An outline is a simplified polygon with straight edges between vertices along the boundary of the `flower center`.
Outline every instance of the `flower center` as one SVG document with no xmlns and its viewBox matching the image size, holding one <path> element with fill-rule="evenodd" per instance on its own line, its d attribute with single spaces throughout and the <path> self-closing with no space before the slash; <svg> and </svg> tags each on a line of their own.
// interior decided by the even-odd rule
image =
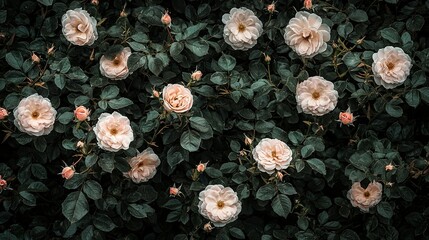
<svg viewBox="0 0 429 240">
<path fill-rule="evenodd" d="M 116 135 L 118 132 L 119 131 L 115 128 L 111 128 L 113 129 L 110 129 L 110 134 L 112 135 Z"/>
<path fill-rule="evenodd" d="M 224 207 L 225 205 L 226 204 L 222 201 L 220 199 L 217 203 L 218 208 L 220 208 L 220 209 Z"/>
<path fill-rule="evenodd" d="M 246 28 L 246 26 L 241 23 L 240 23 L 238 27 L 238 31 L 240 32 L 244 32 Z"/>
<path fill-rule="evenodd" d="M 370 192 L 366 191 L 364 193 L 364 197 L 368 198 L 370 196 Z"/>
<path fill-rule="evenodd" d="M 117 56 L 116 56 L 113 61 L 114 66 L 115 65 L 119 65 L 120 63 L 120 58 Z"/>
<path fill-rule="evenodd" d="M 40 115 L 37 111 L 34 111 L 31 116 L 32 116 L 33 119 L 37 119 Z"/>
<path fill-rule="evenodd" d="M 389 61 L 386 65 L 389 70 L 391 70 L 395 67 L 394 63 L 390 62 Z"/>
<path fill-rule="evenodd" d="M 302 37 L 306 40 L 307 40 L 312 37 L 311 31 L 309 30 L 304 30 L 302 33 Z"/>
<path fill-rule="evenodd" d="M 274 159 L 278 158 L 277 157 L 276 151 L 272 151 L 271 154 L 272 154 L 272 158 Z"/>
<path fill-rule="evenodd" d="M 316 91 L 312 93 L 313 100 L 314 99 L 316 100 L 320 97 L 320 93 Z"/>
</svg>

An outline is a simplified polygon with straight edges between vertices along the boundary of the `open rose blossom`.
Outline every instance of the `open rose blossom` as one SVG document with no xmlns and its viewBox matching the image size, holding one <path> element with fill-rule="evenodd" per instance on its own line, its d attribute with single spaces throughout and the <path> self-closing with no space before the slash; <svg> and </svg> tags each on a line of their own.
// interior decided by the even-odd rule
<svg viewBox="0 0 429 240">
<path fill-rule="evenodd" d="M 49 99 L 48 98 L 44 98 L 36 93 L 21 100 L 17 107 L 13 111 L 15 119 L 14 122 L 15 126 L 22 132 L 35 136 L 40 136 L 49 134 L 53 129 L 55 121 L 57 111 L 53 108 Z"/>
<path fill-rule="evenodd" d="M 302 82 L 297 85 L 296 92 L 296 97 L 298 112 L 302 112 L 313 115 L 318 116 L 322 116 L 328 113 L 333 110 L 336 106 L 338 101 L 338 92 L 334 88 L 334 84 L 331 82 L 326 80 L 322 77 L 318 76 L 313 76 Z"/>
<path fill-rule="evenodd" d="M 141 153 L 136 156 L 128 160 L 128 162 L 131 168 L 127 173 L 123 175 L 129 178 L 136 183 L 146 182 L 150 179 L 154 177 L 157 171 L 156 169 L 160 164 L 160 160 L 159 158 L 150 147 L 146 149 Z"/>
<path fill-rule="evenodd" d="M 277 139 L 263 138 L 253 150 L 252 153 L 253 157 L 257 163 L 258 168 L 261 172 L 265 172 L 271 174 L 275 172 L 275 170 L 280 170 L 288 168 L 292 160 L 292 152 L 290 148 L 283 142 Z"/>
<path fill-rule="evenodd" d="M 224 29 L 224 38 L 225 42 L 229 45 L 235 50 L 247 50 L 251 48 L 257 44 L 257 40 L 261 35 L 263 30 L 262 26 L 263 26 L 262 22 L 258 19 L 252 11 L 244 7 L 238 8 L 240 9 L 234 8 L 231 9 L 229 14 L 224 14 L 222 17 L 222 22 L 225 24 Z"/>
<path fill-rule="evenodd" d="M 162 94 L 163 100 L 163 104 L 166 111 L 170 112 L 183 113 L 188 111 L 192 108 L 193 102 L 193 97 L 190 90 L 182 85 L 178 84 L 168 84 L 167 86 L 163 88 Z"/>
<path fill-rule="evenodd" d="M 63 34 L 68 41 L 75 45 L 82 46 L 86 45 L 91 46 L 98 38 L 98 33 L 96 28 L 97 22 L 95 18 L 90 16 L 86 10 L 82 10 L 81 7 L 73 10 L 68 10 L 62 17 L 62 26 L 63 26 L 62 30 Z"/>
<path fill-rule="evenodd" d="M 129 69 L 127 63 L 128 59 L 131 54 L 131 50 L 129 47 L 125 47 L 124 49 L 117 54 L 111 59 L 104 55 L 100 58 L 100 71 L 102 75 L 108 78 L 115 80 L 121 80 L 127 78 L 129 74 Z"/>
<path fill-rule="evenodd" d="M 221 185 L 208 185 L 205 189 L 199 193 L 199 202 L 198 206 L 200 214 L 211 221 L 215 227 L 222 227 L 231 222 L 235 221 L 240 213 L 242 208 L 241 203 L 238 198 L 237 193 L 233 191 L 230 187 L 225 187 Z"/>
<path fill-rule="evenodd" d="M 102 113 L 98 119 L 97 123 L 93 129 L 97 139 L 98 145 L 101 149 L 113 152 L 116 152 L 122 149 L 126 151 L 129 147 L 130 143 L 134 140 L 133 131 L 130 125 L 130 122 L 128 118 L 115 111 L 111 114 L 107 113 Z"/>
<path fill-rule="evenodd" d="M 290 46 L 299 56 L 306 58 L 311 58 L 319 53 L 324 52 L 327 48 L 327 43 L 330 39 L 330 29 L 327 25 L 322 23 L 322 19 L 318 15 L 302 11 L 296 13 L 294 18 L 291 19 L 285 29 L 284 37 L 286 44 Z"/>
<path fill-rule="evenodd" d="M 374 80 L 377 85 L 381 85 L 387 89 L 391 89 L 396 87 L 402 84 L 406 80 L 410 73 L 410 70 L 412 66 L 411 59 L 401 48 L 397 47 L 388 46 L 378 50 L 378 52 L 373 54 L 372 57 L 373 59 L 372 70 L 374 74 Z"/>
<path fill-rule="evenodd" d="M 382 193 L 382 184 L 378 182 L 372 181 L 367 187 L 366 189 L 362 188 L 360 182 L 354 182 L 350 190 L 348 191 L 347 196 L 353 206 L 356 207 L 360 208 L 363 212 L 368 212 L 370 208 L 376 205 L 381 201 Z"/>
</svg>

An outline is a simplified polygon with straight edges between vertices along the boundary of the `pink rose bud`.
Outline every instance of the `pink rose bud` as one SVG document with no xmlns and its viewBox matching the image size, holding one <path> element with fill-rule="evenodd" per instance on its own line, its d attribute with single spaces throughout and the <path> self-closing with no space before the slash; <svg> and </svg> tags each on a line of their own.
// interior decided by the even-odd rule
<svg viewBox="0 0 429 240">
<path fill-rule="evenodd" d="M 3 177 L 0 175 L 0 191 L 7 189 L 7 181 L 1 178 Z"/>
<path fill-rule="evenodd" d="M 165 25 L 169 27 L 171 26 L 171 18 L 169 14 L 168 15 L 168 11 L 165 11 L 165 12 L 161 18 L 161 22 Z"/>
<path fill-rule="evenodd" d="M 353 115 L 354 114 L 350 112 L 350 108 L 348 108 L 345 112 L 341 112 L 339 113 L 339 117 L 338 121 L 342 124 L 347 125 L 353 125 L 353 123 L 355 119 Z"/>
<path fill-rule="evenodd" d="M 154 90 L 153 91 L 153 97 L 158 98 L 160 97 L 160 93 L 158 91 Z"/>
<path fill-rule="evenodd" d="M 2 120 L 6 118 L 7 118 L 8 114 L 9 115 L 7 110 L 3 108 L 0 108 L 0 120 Z"/>
<path fill-rule="evenodd" d="M 264 60 L 264 61 L 268 63 L 269 62 L 271 61 L 271 57 L 267 54 L 264 53 L 264 57 L 265 55 Z"/>
<path fill-rule="evenodd" d="M 62 177 L 66 179 L 70 179 L 74 176 L 75 172 L 74 167 L 66 166 L 68 167 L 64 167 L 61 173 Z"/>
<path fill-rule="evenodd" d="M 33 52 L 31 58 L 33 63 L 37 63 L 36 64 L 40 62 L 40 58 Z"/>
<path fill-rule="evenodd" d="M 178 189 L 175 185 L 175 183 L 173 186 L 169 188 L 169 192 L 170 196 L 174 197 L 175 196 L 182 194 L 181 190 L 180 192 L 181 186 L 178 187 Z"/>
<path fill-rule="evenodd" d="M 245 135 L 244 143 L 248 146 L 252 145 L 253 141 L 252 139 Z"/>
<path fill-rule="evenodd" d="M 83 141 L 78 141 L 76 145 L 78 149 L 79 148 L 83 148 L 85 144 L 84 143 Z"/>
<path fill-rule="evenodd" d="M 277 172 L 276 174 L 278 179 L 281 181 L 282 181 L 284 176 L 281 172 Z"/>
<path fill-rule="evenodd" d="M 192 80 L 197 81 L 198 81 L 202 78 L 202 74 L 203 75 L 201 71 L 197 70 L 198 71 L 193 72 L 191 76 Z"/>
<path fill-rule="evenodd" d="M 55 47 L 53 43 L 49 49 L 48 47 L 47 53 L 50 57 L 51 56 L 55 53 Z"/>
<path fill-rule="evenodd" d="M 97 0 L 92 0 L 91 3 L 91 4 L 95 5 L 95 6 L 99 4 L 99 1 Z"/>
<path fill-rule="evenodd" d="M 207 164 L 208 163 L 203 163 L 199 162 L 201 163 L 197 165 L 197 172 L 201 173 L 205 171 Z"/>
<path fill-rule="evenodd" d="M 395 166 L 390 163 L 391 164 L 386 165 L 385 168 L 386 171 L 391 171 L 395 169 Z"/>
<path fill-rule="evenodd" d="M 312 8 L 312 0 L 304 0 L 304 7 L 309 10 Z"/>
<path fill-rule="evenodd" d="M 88 119 L 90 112 L 91 111 L 87 109 L 87 108 L 83 106 L 81 106 L 77 107 L 74 111 L 74 114 L 77 120 L 80 121 L 84 121 Z"/>
<path fill-rule="evenodd" d="M 267 11 L 271 13 L 271 14 L 275 12 L 275 3 L 274 2 L 270 4 L 267 6 Z"/>
</svg>

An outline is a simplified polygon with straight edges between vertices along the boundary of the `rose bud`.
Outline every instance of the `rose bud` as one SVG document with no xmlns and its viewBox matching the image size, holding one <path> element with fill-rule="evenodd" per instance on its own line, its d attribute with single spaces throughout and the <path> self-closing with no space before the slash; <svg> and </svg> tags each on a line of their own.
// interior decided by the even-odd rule
<svg viewBox="0 0 429 240">
<path fill-rule="evenodd" d="M 3 108 L 0 108 L 0 120 L 2 120 L 6 118 L 7 118 L 8 114 L 9 115 L 7 110 Z"/>
<path fill-rule="evenodd" d="M 168 15 L 168 11 L 165 11 L 165 12 L 161 18 L 161 22 L 168 27 L 172 26 L 171 25 L 171 18 L 169 14 Z"/>
<path fill-rule="evenodd" d="M 83 106 L 81 106 L 77 107 L 74 111 L 74 114 L 77 120 L 80 121 L 84 121 L 88 119 L 90 114 L 90 110 Z"/>
<path fill-rule="evenodd" d="M 201 79 L 202 75 L 203 75 L 201 71 L 197 70 L 198 71 L 193 72 L 191 76 L 192 80 L 197 81 L 199 81 Z"/>
<path fill-rule="evenodd" d="M 73 166 L 72 167 L 68 166 L 67 166 L 65 167 L 64 167 L 61 173 L 60 173 L 62 177 L 66 179 L 70 179 L 74 176 L 75 172 L 75 170 Z"/>
</svg>

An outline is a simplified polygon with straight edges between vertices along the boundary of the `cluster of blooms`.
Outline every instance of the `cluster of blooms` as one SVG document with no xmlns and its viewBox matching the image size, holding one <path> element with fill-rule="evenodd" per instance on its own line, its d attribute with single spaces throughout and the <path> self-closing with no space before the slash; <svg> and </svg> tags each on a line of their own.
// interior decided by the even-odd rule
<svg viewBox="0 0 429 240">
<path fill-rule="evenodd" d="M 327 43 L 330 39 L 330 27 L 322 22 L 322 18 L 316 14 L 300 11 L 289 22 L 284 31 L 284 41 L 296 54 L 304 58 L 311 58 L 327 50 Z M 50 100 L 35 93 L 21 100 L 13 112 L 15 124 L 20 131 L 35 136 L 48 135 L 53 129 L 57 112 L 52 106 Z M 216 227 L 221 227 L 236 220 L 241 210 L 241 203 L 236 194 L 231 188 L 220 185 L 208 185 L 199 195 L 198 211 Z M 243 7 L 231 9 L 229 13 L 222 15 L 224 25 L 224 41 L 235 50 L 246 51 L 255 46 L 263 31 L 263 24 L 252 10 Z M 298 111 L 315 116 L 322 116 L 334 110 L 338 101 L 338 93 L 334 88 L 334 84 L 320 76 L 312 76 L 297 85 L 295 97 Z M 401 48 L 388 46 L 373 54 L 373 62 L 372 67 L 375 83 L 389 89 L 399 86 L 406 80 L 412 66 L 411 59 Z M 134 135 L 128 118 L 115 111 L 111 113 L 102 113 L 93 129 L 100 149 L 113 152 L 127 150 L 134 139 Z M 277 173 L 278 178 L 283 179 L 281 171 L 287 169 L 291 163 L 293 153 L 287 144 L 279 140 L 263 138 L 251 152 L 260 171 L 270 174 Z M 86 11 L 80 8 L 68 11 L 62 16 L 63 35 L 70 43 L 80 46 L 91 46 L 98 38 L 96 19 Z M 150 147 L 128 161 L 131 169 L 123 175 L 136 183 L 145 182 L 154 177 L 161 160 Z M 190 111 L 193 105 L 193 96 L 189 88 L 179 84 L 169 84 L 162 89 L 162 101 L 164 109 L 168 112 L 183 113 Z M 99 69 L 102 75 L 113 80 L 126 79 L 130 74 L 127 62 L 132 52 L 129 47 L 125 47 L 113 56 L 102 55 L 100 59 Z M 352 205 L 366 212 L 381 201 L 382 185 L 377 182 L 371 182 L 365 190 L 358 181 L 352 185 L 347 195 Z M 77 121 L 88 121 L 91 111 L 82 105 L 75 109 L 74 114 Z M 355 119 L 349 109 L 339 114 L 339 121 L 345 125 L 351 125 Z M 60 174 L 66 179 L 71 179 L 75 173 L 74 166 L 66 166 Z M 166 11 L 160 20 L 165 26 L 170 27 L 172 19 Z M 200 81 L 203 72 L 195 70 L 190 77 L 194 81 Z M 174 185 L 169 191 L 172 196 L 178 196 L 181 188 Z M 0 109 L 0 119 L 4 119 L 9 115 L 5 109 Z M 207 165 L 201 164 L 196 168 L 199 173 L 203 172 Z M 275 12 L 275 3 L 266 8 L 271 14 Z M 7 183 L 0 177 L 0 189 L 4 189 Z M 306 8 L 311 8 L 311 1 L 306 1 Z M 249 139 L 246 145 L 251 145 L 253 140 Z M 267 55 L 265 60 L 268 62 L 272 59 Z M 159 93 L 154 90 L 154 96 L 159 97 Z M 37 61 L 36 55 L 32 61 Z"/>
</svg>

